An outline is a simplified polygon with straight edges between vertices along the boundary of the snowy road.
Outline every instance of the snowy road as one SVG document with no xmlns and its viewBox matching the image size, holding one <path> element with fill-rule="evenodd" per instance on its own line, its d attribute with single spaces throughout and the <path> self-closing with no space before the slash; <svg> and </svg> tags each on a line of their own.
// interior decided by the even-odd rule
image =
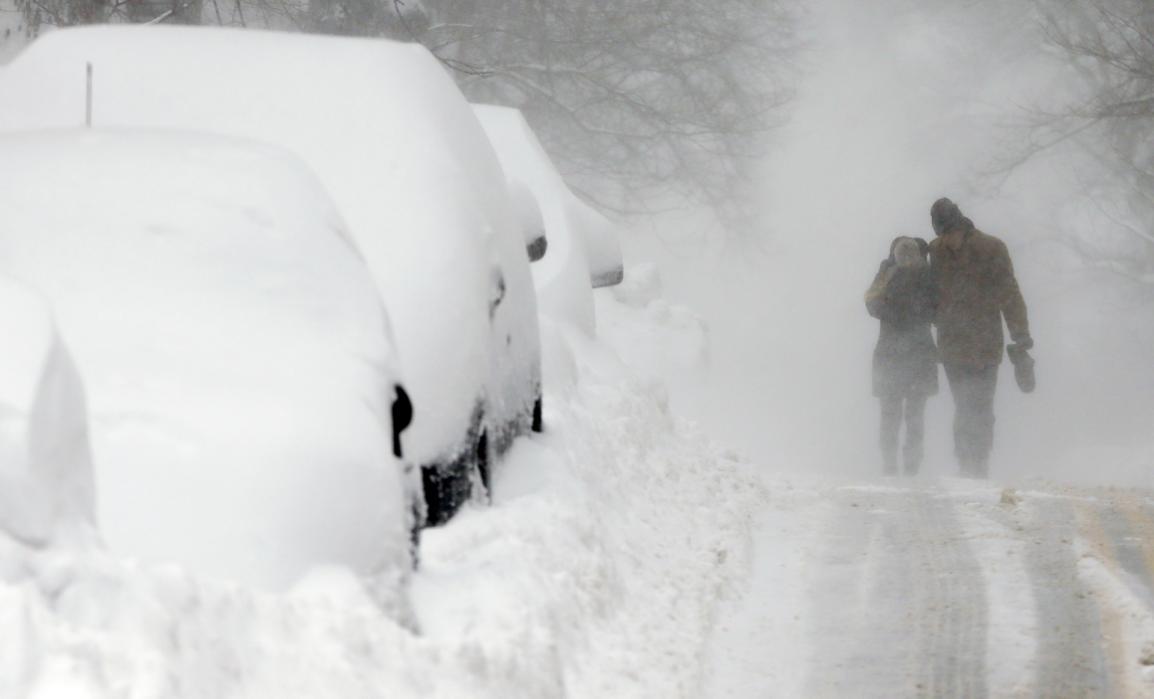
<svg viewBox="0 0 1154 699">
<path fill-rule="evenodd" d="M 718 624 L 709 697 L 1154 697 L 1154 502 L 1148 492 L 1132 490 L 1076 490 L 1054 487 L 1017 491 L 959 480 L 931 484 L 774 486 L 781 495 L 767 506 L 759 527 L 752 582 L 743 599 L 734 600 Z"/>
</svg>

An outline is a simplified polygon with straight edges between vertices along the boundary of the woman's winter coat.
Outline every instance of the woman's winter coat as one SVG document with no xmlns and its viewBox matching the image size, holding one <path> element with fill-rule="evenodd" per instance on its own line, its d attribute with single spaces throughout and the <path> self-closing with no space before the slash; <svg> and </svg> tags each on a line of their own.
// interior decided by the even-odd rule
<svg viewBox="0 0 1154 699">
<path fill-rule="evenodd" d="M 930 326 L 934 318 L 937 291 L 928 266 L 900 266 L 892 259 L 885 260 L 865 297 L 869 314 L 881 321 L 880 333 L 873 357 L 873 392 L 875 396 L 933 395 L 938 392 L 938 357 Z"/>
</svg>

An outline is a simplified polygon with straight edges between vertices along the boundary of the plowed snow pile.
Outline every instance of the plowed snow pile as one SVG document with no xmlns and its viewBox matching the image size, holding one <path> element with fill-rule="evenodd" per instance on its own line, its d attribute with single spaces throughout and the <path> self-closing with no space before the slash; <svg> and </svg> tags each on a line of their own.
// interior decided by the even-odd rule
<svg viewBox="0 0 1154 699">
<path fill-rule="evenodd" d="M 412 584 L 414 630 L 380 614 L 355 578 L 338 570 L 308 579 L 289 595 L 277 596 L 191 576 L 177 568 L 145 567 L 98 550 L 33 550 L 0 536 L 0 697 L 337 697 L 692 696 L 700 694 L 704 648 L 720 597 L 747 573 L 751 513 L 764 494 L 751 472 L 669 413 L 661 382 L 637 378 L 609 349 L 574 331 L 559 330 L 566 339 L 551 346 L 578 377 L 572 388 L 546 392 L 546 434 L 519 442 L 495 474 L 493 507 L 468 509 L 446 527 L 425 534 L 422 568 Z M 628 340 L 629 334 L 618 329 L 616 342 Z"/>
</svg>

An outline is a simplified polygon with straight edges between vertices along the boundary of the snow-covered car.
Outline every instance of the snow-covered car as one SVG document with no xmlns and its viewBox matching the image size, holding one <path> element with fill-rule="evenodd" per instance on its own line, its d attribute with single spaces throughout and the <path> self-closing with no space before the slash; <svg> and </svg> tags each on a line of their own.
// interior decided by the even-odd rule
<svg viewBox="0 0 1154 699">
<path fill-rule="evenodd" d="M 0 274 L 0 334 L 5 338 L 0 363 L 0 532 L 31 546 L 84 543 L 90 539 L 94 517 L 92 469 L 83 383 L 58 332 L 47 300 L 26 286 Z"/>
<path fill-rule="evenodd" d="M 540 426 L 540 356 L 535 294 L 523 239 L 498 162 L 466 100 L 437 60 L 421 46 L 373 39 L 355 39 L 229 29 L 121 26 L 68 29 L 51 32 L 34 42 L 0 72 L 0 130 L 80 124 L 86 113 L 84 79 L 87 63 L 93 68 L 92 118 L 95 125 L 188 128 L 268 141 L 297 152 L 314 170 L 337 203 L 389 309 L 415 415 L 406 440 L 406 454 L 422 467 L 431 525 L 447 519 L 487 476 L 489 465 L 519 435 Z"/>
<path fill-rule="evenodd" d="M 591 333 L 595 325 L 591 288 L 616 285 L 623 279 L 622 256 L 617 231 L 612 223 L 571 191 L 519 110 L 491 105 L 472 105 L 497 154 L 514 192 L 528 187 L 538 204 L 544 221 L 545 239 L 549 242 L 542 258 L 533 264 L 532 269 L 542 311 L 552 317 L 569 321 Z"/>
<path fill-rule="evenodd" d="M 397 590 L 411 568 L 412 504 L 420 483 L 398 458 L 392 414 L 401 396 L 387 315 L 372 279 L 331 200 L 308 168 L 289 152 L 261 144 L 193 133 L 83 130 L 49 130 L 0 136 L 0 270 L 47 297 L 86 384 L 96 482 L 97 523 L 112 550 L 151 561 L 174 561 L 200 574 L 284 590 L 317 567 L 342 566 Z"/>
</svg>

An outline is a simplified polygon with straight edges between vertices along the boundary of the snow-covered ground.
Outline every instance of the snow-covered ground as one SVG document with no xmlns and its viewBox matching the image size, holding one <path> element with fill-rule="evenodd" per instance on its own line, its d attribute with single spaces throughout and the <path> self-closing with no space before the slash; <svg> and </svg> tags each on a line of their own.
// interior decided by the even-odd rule
<svg viewBox="0 0 1154 699">
<path fill-rule="evenodd" d="M 774 494 L 759 520 L 752 575 L 745 599 L 729 604 L 718 625 L 707 696 L 740 698 L 791 697 L 953 697 L 957 696 L 1154 697 L 1154 499 L 1148 491 L 1128 489 L 1076 489 L 1038 481 L 1020 489 L 967 481 L 865 482 L 856 485 L 794 477 L 765 484 Z"/>
</svg>

